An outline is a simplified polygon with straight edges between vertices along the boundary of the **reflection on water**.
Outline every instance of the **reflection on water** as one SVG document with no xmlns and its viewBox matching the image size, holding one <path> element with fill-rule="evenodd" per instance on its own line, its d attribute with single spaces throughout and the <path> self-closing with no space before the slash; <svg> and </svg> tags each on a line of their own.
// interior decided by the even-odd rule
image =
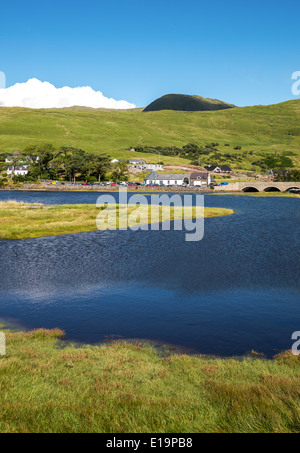
<svg viewBox="0 0 300 453">
<path fill-rule="evenodd" d="M 111 335 L 120 335 L 126 338 L 145 338 L 180 345 L 206 353 L 228 355 L 245 353 L 253 348 L 271 355 L 278 350 L 290 348 L 292 332 L 300 329 L 299 276 L 299 200 L 291 198 L 255 198 L 244 196 L 205 195 L 205 205 L 232 208 L 236 211 L 233 216 L 205 220 L 205 236 L 201 242 L 184 242 L 185 231 L 104 231 L 18 241 L 0 241 L 0 318 L 13 318 L 29 327 L 59 327 L 66 330 L 69 338 L 90 342 L 98 342 Z M 45 202 L 50 204 L 67 203 L 95 203 L 98 193 L 84 193 L 0 192 L 0 198 Z"/>
</svg>

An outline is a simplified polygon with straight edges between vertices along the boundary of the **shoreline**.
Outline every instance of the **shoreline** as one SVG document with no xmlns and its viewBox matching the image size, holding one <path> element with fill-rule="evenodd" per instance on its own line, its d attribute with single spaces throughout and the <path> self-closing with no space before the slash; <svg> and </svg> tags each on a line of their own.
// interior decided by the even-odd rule
<svg viewBox="0 0 300 453">
<path fill-rule="evenodd" d="M 173 189 L 169 188 L 148 188 L 144 187 L 138 188 L 129 188 L 127 188 L 127 193 L 172 193 L 170 194 L 179 193 L 188 193 L 216 195 L 238 195 L 262 197 L 290 197 L 299 198 L 300 194 L 279 191 L 269 192 L 261 191 L 263 192 L 255 192 L 233 191 L 220 190 L 216 191 L 208 188 L 204 190 L 199 188 L 192 189 L 192 187 L 184 188 L 177 187 Z M 83 193 L 81 192 L 90 193 L 88 192 L 101 193 L 105 192 L 112 193 L 119 193 L 119 187 L 115 188 L 106 188 L 105 186 L 100 189 L 97 187 L 93 186 L 81 188 L 72 188 L 44 187 L 39 186 L 37 187 L 29 186 L 31 187 L 20 187 L 0 188 L 0 191 L 11 192 L 19 191 L 20 192 L 26 191 L 41 192 L 61 192 L 70 193 L 74 192 Z"/>
<path fill-rule="evenodd" d="M 92 348 L 107 347 L 114 345 L 126 345 L 148 347 L 160 353 L 160 357 L 166 357 L 171 355 L 182 356 L 197 357 L 212 360 L 235 360 L 240 361 L 244 359 L 253 359 L 267 361 L 274 361 L 278 355 L 285 354 L 291 351 L 286 349 L 279 350 L 271 356 L 269 356 L 262 352 L 253 349 L 239 354 L 225 355 L 221 353 L 205 353 L 187 346 L 155 340 L 150 338 L 128 338 L 117 335 L 111 335 L 107 336 L 102 340 L 96 342 L 80 341 L 73 338 L 67 338 L 67 332 L 58 327 L 48 328 L 26 328 L 21 322 L 15 323 L 8 321 L 4 318 L 1 318 L 0 327 L 0 331 L 6 334 L 13 335 L 20 335 L 29 336 L 38 331 L 46 331 L 51 334 L 60 331 L 59 339 L 63 344 L 76 350 L 81 348 L 90 347 Z M 297 356 L 295 356 L 297 361 Z"/>
<path fill-rule="evenodd" d="M 6 187 L 0 188 L 0 191 L 29 191 L 52 192 L 108 192 L 117 193 L 122 186 L 118 186 L 115 188 L 102 186 L 100 189 L 98 186 L 83 186 L 82 188 L 74 187 L 57 187 L 49 185 L 49 187 L 39 186 L 35 187 L 32 185 L 29 187 Z M 126 187 L 128 193 L 145 192 L 154 193 L 159 192 L 182 193 L 186 192 L 205 193 L 213 193 L 214 191 L 208 188 L 204 190 L 200 190 L 199 188 L 192 189 L 194 188 L 190 187 L 187 188 L 183 187 L 181 188 L 177 186 L 176 188 L 172 189 L 170 187 L 166 188 L 152 187 L 154 188 L 144 187 L 136 187 L 132 188 L 130 187 Z"/>
</svg>

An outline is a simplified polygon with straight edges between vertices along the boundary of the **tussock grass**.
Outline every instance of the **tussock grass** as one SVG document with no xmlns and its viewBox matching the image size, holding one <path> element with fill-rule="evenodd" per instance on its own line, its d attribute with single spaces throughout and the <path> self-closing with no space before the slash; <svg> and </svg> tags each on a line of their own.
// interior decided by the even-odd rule
<svg viewBox="0 0 300 453">
<path fill-rule="evenodd" d="M 273 361 L 258 358 L 226 359 L 214 359 L 203 356 L 173 355 L 166 357 L 159 357 L 154 349 L 144 344 L 113 343 L 97 346 L 82 346 L 60 343 L 65 333 L 58 329 L 52 330 L 41 329 L 31 332 L 7 333 L 7 356 L 0 357 L 0 432 L 104 432 L 108 433 L 149 432 L 300 432 L 300 359 L 289 352 L 277 355 Z"/>
<path fill-rule="evenodd" d="M 0 239 L 16 239 L 33 238 L 66 234 L 93 231 L 97 230 L 96 219 L 101 210 L 94 205 L 87 204 L 73 205 L 57 205 L 45 206 L 41 204 L 34 204 L 11 202 L 0 202 Z M 204 217 L 213 217 L 232 214 L 233 210 L 220 208 L 205 208 L 204 213 Z M 148 205 L 142 206 L 139 211 L 139 220 L 140 224 L 146 224 L 150 223 L 150 211 L 148 211 Z M 170 218 L 172 220 L 182 218 L 182 208 L 171 207 Z M 118 222 L 116 226 L 119 228 L 119 219 L 126 217 L 125 205 L 117 205 Z M 135 213 L 135 207 L 128 204 L 127 223 L 125 219 L 125 226 Z M 160 207 L 160 221 L 166 218 L 165 216 L 169 209 Z M 199 213 L 193 208 L 190 218 L 203 215 L 202 211 Z M 108 226 L 112 229 L 113 223 L 111 215 L 108 219 Z M 113 209 L 113 206 L 109 206 L 107 212 Z"/>
</svg>

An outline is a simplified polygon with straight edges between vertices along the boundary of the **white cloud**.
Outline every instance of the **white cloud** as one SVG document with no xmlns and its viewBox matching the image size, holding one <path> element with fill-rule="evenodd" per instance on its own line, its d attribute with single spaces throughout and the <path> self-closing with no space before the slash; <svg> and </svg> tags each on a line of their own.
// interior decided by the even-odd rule
<svg viewBox="0 0 300 453">
<path fill-rule="evenodd" d="M 94 91 L 90 86 L 73 88 L 69 87 L 57 88 L 53 85 L 47 82 L 42 82 L 36 78 L 32 78 L 25 83 L 18 83 L 10 87 L 4 89 L 0 89 L 0 106 L 11 107 L 44 108 L 59 108 L 77 106 L 81 106 L 97 108 L 124 109 L 135 108 L 135 105 L 123 100 L 117 100 L 105 97 L 100 91 Z"/>
</svg>

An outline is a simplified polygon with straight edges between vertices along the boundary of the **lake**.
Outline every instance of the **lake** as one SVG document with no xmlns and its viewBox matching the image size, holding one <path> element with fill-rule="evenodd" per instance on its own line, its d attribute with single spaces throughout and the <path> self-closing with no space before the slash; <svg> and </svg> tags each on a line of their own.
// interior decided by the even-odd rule
<svg viewBox="0 0 300 453">
<path fill-rule="evenodd" d="M 236 210 L 233 216 L 205 219 L 205 232 L 203 240 L 198 242 L 185 242 L 185 231 L 103 231 L 16 241 L 0 240 L 0 318 L 27 329 L 42 327 L 50 328 L 58 327 L 67 331 L 67 339 L 83 342 L 96 343 L 112 338 L 141 339 L 159 344 L 175 345 L 187 351 L 226 356 L 245 354 L 253 349 L 270 357 L 281 350 L 291 348 L 293 331 L 300 330 L 299 252 L 299 226 L 300 220 L 299 199 L 293 198 L 205 194 L 205 206 L 230 208 Z M 52 204 L 95 203 L 99 193 L 89 192 L 68 192 L 0 191 L 0 201 L 11 200 Z"/>
</svg>

